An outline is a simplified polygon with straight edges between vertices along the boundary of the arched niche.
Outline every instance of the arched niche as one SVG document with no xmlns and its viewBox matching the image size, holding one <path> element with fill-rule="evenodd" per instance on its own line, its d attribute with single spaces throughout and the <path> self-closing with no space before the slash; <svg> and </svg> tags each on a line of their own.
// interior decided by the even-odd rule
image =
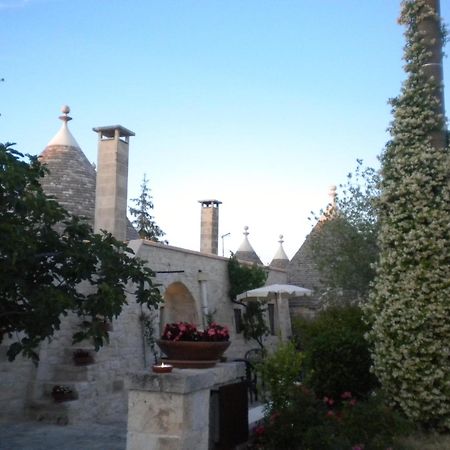
<svg viewBox="0 0 450 450">
<path fill-rule="evenodd" d="M 184 284 L 180 282 L 174 282 L 167 287 L 164 293 L 164 308 L 161 312 L 161 323 L 162 327 L 167 323 L 183 321 L 198 325 L 200 323 L 196 303 L 194 298 L 190 292 Z"/>
</svg>

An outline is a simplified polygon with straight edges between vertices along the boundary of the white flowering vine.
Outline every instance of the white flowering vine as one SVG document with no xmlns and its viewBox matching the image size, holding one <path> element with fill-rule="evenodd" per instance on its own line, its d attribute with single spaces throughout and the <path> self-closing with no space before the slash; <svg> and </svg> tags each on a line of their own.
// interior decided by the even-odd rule
<svg viewBox="0 0 450 450">
<path fill-rule="evenodd" d="M 449 145 L 436 145 L 436 136 L 447 138 L 443 109 L 440 80 L 430 75 L 427 66 L 434 56 L 430 49 L 437 39 L 424 30 L 423 21 L 440 20 L 427 0 L 404 0 L 399 22 L 406 26 L 405 69 L 407 76 L 399 96 L 391 101 L 393 118 L 390 128 L 391 137 L 382 156 L 381 191 L 378 208 L 380 224 L 379 244 L 380 254 L 369 302 L 366 308 L 373 326 L 368 336 L 373 344 L 374 370 L 391 401 L 402 409 L 409 418 L 424 426 L 450 430 L 450 170 Z M 445 33 L 442 27 L 439 39 L 445 40 Z"/>
</svg>

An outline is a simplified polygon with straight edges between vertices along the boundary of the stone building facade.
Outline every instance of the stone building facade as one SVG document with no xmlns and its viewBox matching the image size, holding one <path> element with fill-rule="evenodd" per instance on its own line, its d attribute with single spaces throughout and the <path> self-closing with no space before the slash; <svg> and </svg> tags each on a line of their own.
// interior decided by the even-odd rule
<svg viewBox="0 0 450 450">
<path fill-rule="evenodd" d="M 102 218 L 111 210 L 112 224 L 105 226 L 118 237 L 127 240 L 130 248 L 155 272 L 164 302 L 153 317 L 157 336 L 165 323 L 182 320 L 202 325 L 205 312 L 212 313 L 216 321 L 229 327 L 232 344 L 225 354 L 229 359 L 240 358 L 257 343 L 245 341 L 236 324 L 241 307 L 231 302 L 228 296 L 229 287 L 227 267 L 228 259 L 217 255 L 217 230 L 217 223 L 204 223 L 208 230 L 201 235 L 216 242 L 202 243 L 207 251 L 194 251 L 139 239 L 126 217 L 126 209 L 120 214 L 108 204 L 112 196 L 126 197 L 126 181 L 123 177 L 123 168 L 127 161 L 122 161 L 122 169 L 117 169 L 107 163 L 95 170 L 86 158 L 67 126 L 69 109 L 65 108 L 61 117 L 62 127 L 40 156 L 51 172 L 44 178 L 43 185 L 46 192 L 56 197 L 66 209 L 85 218 L 95 229 L 104 228 L 93 221 L 100 205 L 103 209 Z M 113 321 L 110 333 L 110 342 L 94 354 L 94 364 L 76 367 L 72 360 L 74 349 L 94 350 L 90 341 L 72 346 L 72 335 L 79 325 L 80 318 L 68 316 L 51 341 L 42 343 L 39 349 L 40 362 L 36 367 L 29 361 L 19 357 L 12 364 L 6 360 L 7 341 L 0 348 L 0 418 L 24 417 L 57 423 L 117 422 L 126 420 L 127 394 L 124 383 L 126 373 L 148 368 L 154 359 L 144 337 L 143 313 L 150 315 L 130 296 L 119 318 Z M 94 128 L 99 134 L 99 154 L 106 145 L 112 159 L 117 148 L 123 156 L 133 133 L 121 126 Z M 268 347 L 275 346 L 283 336 L 291 336 L 289 306 L 287 301 L 275 308 L 277 332 L 267 338 Z M 284 251 L 278 251 L 275 264 L 266 267 L 268 274 L 267 284 L 288 282 L 287 261 Z M 70 386 L 76 394 L 76 400 L 62 403 L 53 403 L 50 394 L 56 384 Z M 246 230 L 240 258 L 243 263 L 261 262 L 250 244 Z M 103 188 L 99 190 L 96 181 L 102 178 L 108 180 L 117 175 L 118 170 L 122 171 L 115 179 L 118 188 L 114 194 Z M 202 220 L 218 221 L 218 210 L 203 216 Z M 214 200 L 214 209 L 221 203 Z"/>
</svg>

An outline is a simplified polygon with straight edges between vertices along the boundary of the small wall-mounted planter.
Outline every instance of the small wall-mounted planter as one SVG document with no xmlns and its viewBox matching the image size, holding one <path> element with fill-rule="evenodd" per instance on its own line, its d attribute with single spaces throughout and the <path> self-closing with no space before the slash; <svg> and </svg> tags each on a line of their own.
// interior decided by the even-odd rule
<svg viewBox="0 0 450 450">
<path fill-rule="evenodd" d="M 82 350 L 78 350 L 73 353 L 73 360 L 75 365 L 80 366 L 92 364 L 94 363 L 94 359 L 92 355 L 89 351 Z"/>
<path fill-rule="evenodd" d="M 62 385 L 55 385 L 52 390 L 51 395 L 53 399 L 56 403 L 60 403 L 68 401 L 76 400 L 77 399 L 77 395 L 76 394 L 70 387 Z"/>
</svg>

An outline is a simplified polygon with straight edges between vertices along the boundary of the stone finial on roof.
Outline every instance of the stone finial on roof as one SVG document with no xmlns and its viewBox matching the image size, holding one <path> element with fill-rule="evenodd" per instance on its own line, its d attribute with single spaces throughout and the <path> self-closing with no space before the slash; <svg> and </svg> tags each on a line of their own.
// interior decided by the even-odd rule
<svg viewBox="0 0 450 450">
<path fill-rule="evenodd" d="M 327 220 L 336 216 L 337 210 L 337 206 L 336 201 L 337 195 L 336 191 L 337 189 L 335 185 L 331 185 L 329 188 L 328 194 L 329 198 L 329 202 L 318 222 L 322 222 Z"/>
<path fill-rule="evenodd" d="M 282 243 L 283 245 L 283 235 L 279 235 L 279 247 L 277 251 L 270 264 L 271 267 L 275 267 L 285 269 L 289 263 L 289 259 L 285 252 Z"/>
<path fill-rule="evenodd" d="M 336 192 L 337 188 L 336 185 L 332 185 L 329 187 L 329 191 L 330 203 L 331 207 L 334 208 L 336 207 L 336 196 L 337 196 Z"/>
<path fill-rule="evenodd" d="M 60 129 L 54 137 L 50 141 L 47 145 L 47 147 L 52 146 L 66 146 L 70 147 L 81 148 L 80 147 L 68 128 L 67 124 L 72 118 L 68 115 L 70 112 L 70 106 L 64 105 L 61 109 L 62 115 L 58 117 L 63 123 Z"/>
<path fill-rule="evenodd" d="M 244 226 L 244 238 L 235 255 L 237 259 L 254 263 L 262 264 L 260 259 L 254 250 L 250 243 L 248 239 L 249 232 L 248 231 L 249 226 Z"/>
</svg>

